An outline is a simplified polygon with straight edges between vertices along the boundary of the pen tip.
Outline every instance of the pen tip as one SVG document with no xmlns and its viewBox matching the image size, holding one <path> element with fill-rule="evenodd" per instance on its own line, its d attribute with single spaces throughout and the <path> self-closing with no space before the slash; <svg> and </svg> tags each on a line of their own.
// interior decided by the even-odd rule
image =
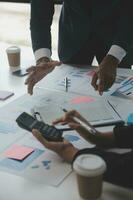
<svg viewBox="0 0 133 200">
<path fill-rule="evenodd" d="M 65 112 L 67 112 L 67 110 L 65 108 L 61 109 Z"/>
</svg>

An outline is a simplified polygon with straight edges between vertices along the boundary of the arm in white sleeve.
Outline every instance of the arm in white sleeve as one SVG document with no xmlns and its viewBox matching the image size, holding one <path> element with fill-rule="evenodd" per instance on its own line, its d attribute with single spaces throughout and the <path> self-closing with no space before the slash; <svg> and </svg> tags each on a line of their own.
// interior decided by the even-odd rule
<svg viewBox="0 0 133 200">
<path fill-rule="evenodd" d="M 43 57 L 46 57 L 50 59 L 51 57 L 51 53 L 50 49 L 46 48 L 43 48 L 39 49 L 34 52 L 35 58 L 36 61 Z"/>
<path fill-rule="evenodd" d="M 119 60 L 120 63 L 122 60 L 126 55 L 126 51 L 121 47 L 117 45 L 112 45 L 108 53 L 107 54 L 107 55 L 111 55 Z"/>
</svg>

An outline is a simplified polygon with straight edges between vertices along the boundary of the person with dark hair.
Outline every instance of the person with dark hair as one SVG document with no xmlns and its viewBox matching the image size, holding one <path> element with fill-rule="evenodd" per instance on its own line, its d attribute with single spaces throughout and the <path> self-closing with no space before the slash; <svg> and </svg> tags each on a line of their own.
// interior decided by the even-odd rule
<svg viewBox="0 0 133 200">
<path fill-rule="evenodd" d="M 117 69 L 117 67 L 123 67 L 130 68 L 133 63 L 133 14 L 132 10 L 133 4 L 132 0 L 94 0 L 63 0 L 62 8 L 59 23 L 59 36 L 58 51 L 60 62 L 51 61 L 51 27 L 54 11 L 54 0 L 31 0 L 31 19 L 30 23 L 32 44 L 36 60 L 36 65 L 28 69 L 30 73 L 26 83 L 28 86 L 28 92 L 32 95 L 34 85 L 54 69 L 56 65 L 60 65 L 62 63 L 84 65 L 91 65 L 94 57 L 96 56 L 99 66 L 92 78 L 92 86 L 98 91 L 100 95 L 106 90 L 112 86 L 115 80 Z"/>
<path fill-rule="evenodd" d="M 116 126 L 112 131 L 108 132 L 102 132 L 96 131 L 96 133 L 92 134 L 81 125 L 78 123 L 74 121 L 74 117 L 78 118 L 82 121 L 87 124 L 87 121 L 76 111 L 71 111 L 69 112 L 68 112 L 62 117 L 54 121 L 53 124 L 61 123 L 63 124 L 67 124 L 72 128 L 76 130 L 79 134 L 81 136 L 86 140 L 91 143 L 96 145 L 96 147 L 92 148 L 88 148 L 82 149 L 80 150 L 75 147 L 69 142 L 65 140 L 61 142 L 48 142 L 38 131 L 34 129 L 32 132 L 35 137 L 47 148 L 55 152 L 60 156 L 66 161 L 72 164 L 77 157 L 82 154 L 93 154 L 98 155 L 103 158 L 107 165 L 107 170 L 104 175 L 104 180 L 111 183 L 126 187 L 133 188 L 133 172 L 132 174 L 133 166 L 133 125 L 127 126 L 121 125 L 123 126 Z M 116 148 L 114 147 L 123 148 L 129 148 L 129 152 L 121 154 L 108 151 L 106 150 L 109 148 Z"/>
</svg>

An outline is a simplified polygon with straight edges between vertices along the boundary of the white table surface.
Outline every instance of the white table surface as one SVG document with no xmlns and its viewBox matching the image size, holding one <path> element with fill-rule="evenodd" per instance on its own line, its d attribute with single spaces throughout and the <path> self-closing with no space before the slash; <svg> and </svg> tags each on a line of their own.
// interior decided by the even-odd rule
<svg viewBox="0 0 133 200">
<path fill-rule="evenodd" d="M 8 62 L 6 52 L 6 48 L 10 46 L 9 44 L 4 43 L 0 43 L 0 90 L 6 90 L 11 91 L 15 93 L 16 94 L 5 101 L 0 101 L 0 107 L 4 105 L 9 102 L 10 102 L 23 94 L 27 92 L 27 88 L 25 84 L 24 83 L 27 76 L 21 77 L 19 77 L 12 75 L 12 71 L 17 69 L 19 68 L 11 68 L 8 66 Z M 27 47 L 21 46 L 21 66 L 19 67 L 23 68 L 27 68 L 34 64 L 35 63 L 34 58 L 32 51 L 33 50 L 29 47 Z"/>
<path fill-rule="evenodd" d="M 0 171 L 0 200 L 56 200 L 54 199 L 63 200 L 80 200 L 77 187 L 75 174 L 73 173 L 66 178 L 58 187 L 54 187 L 40 184 L 31 181 L 27 179 L 10 174 Z M 6 44 L 2 44 L 0 51 L 0 55 L 3 55 L 0 59 L 0 90 L 5 90 L 14 91 L 15 95 L 4 102 L 0 102 L 0 106 L 2 106 L 20 96 L 26 92 L 26 86 L 24 85 L 25 77 L 22 78 L 18 77 L 12 75 L 9 69 L 6 56 L 5 51 L 8 45 Z M 108 183 L 104 183 L 103 192 L 103 194 L 101 200 L 132 200 L 133 198 L 133 191 L 131 190 L 116 186 Z M 31 48 L 26 48 L 22 47 L 22 65 L 23 67 L 27 67 L 33 64 L 35 62 L 34 61 Z"/>
</svg>

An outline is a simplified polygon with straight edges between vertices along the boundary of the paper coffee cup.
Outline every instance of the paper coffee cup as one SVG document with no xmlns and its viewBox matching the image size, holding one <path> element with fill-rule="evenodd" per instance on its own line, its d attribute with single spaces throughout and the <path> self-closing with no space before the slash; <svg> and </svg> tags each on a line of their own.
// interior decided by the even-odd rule
<svg viewBox="0 0 133 200">
<path fill-rule="evenodd" d="M 103 173 L 105 172 L 106 168 L 106 164 L 104 160 L 100 157 L 96 155 L 90 154 L 85 154 L 78 156 L 76 160 L 74 161 L 73 168 L 76 173 L 77 177 L 77 181 L 78 185 L 79 193 L 82 198 L 82 199 L 93 200 L 99 199 L 101 195 L 102 191 Z"/>
<path fill-rule="evenodd" d="M 6 50 L 9 64 L 10 67 L 19 67 L 20 65 L 20 53 L 21 51 L 19 47 L 15 46 L 10 46 L 12 47 L 8 47 Z"/>
</svg>

